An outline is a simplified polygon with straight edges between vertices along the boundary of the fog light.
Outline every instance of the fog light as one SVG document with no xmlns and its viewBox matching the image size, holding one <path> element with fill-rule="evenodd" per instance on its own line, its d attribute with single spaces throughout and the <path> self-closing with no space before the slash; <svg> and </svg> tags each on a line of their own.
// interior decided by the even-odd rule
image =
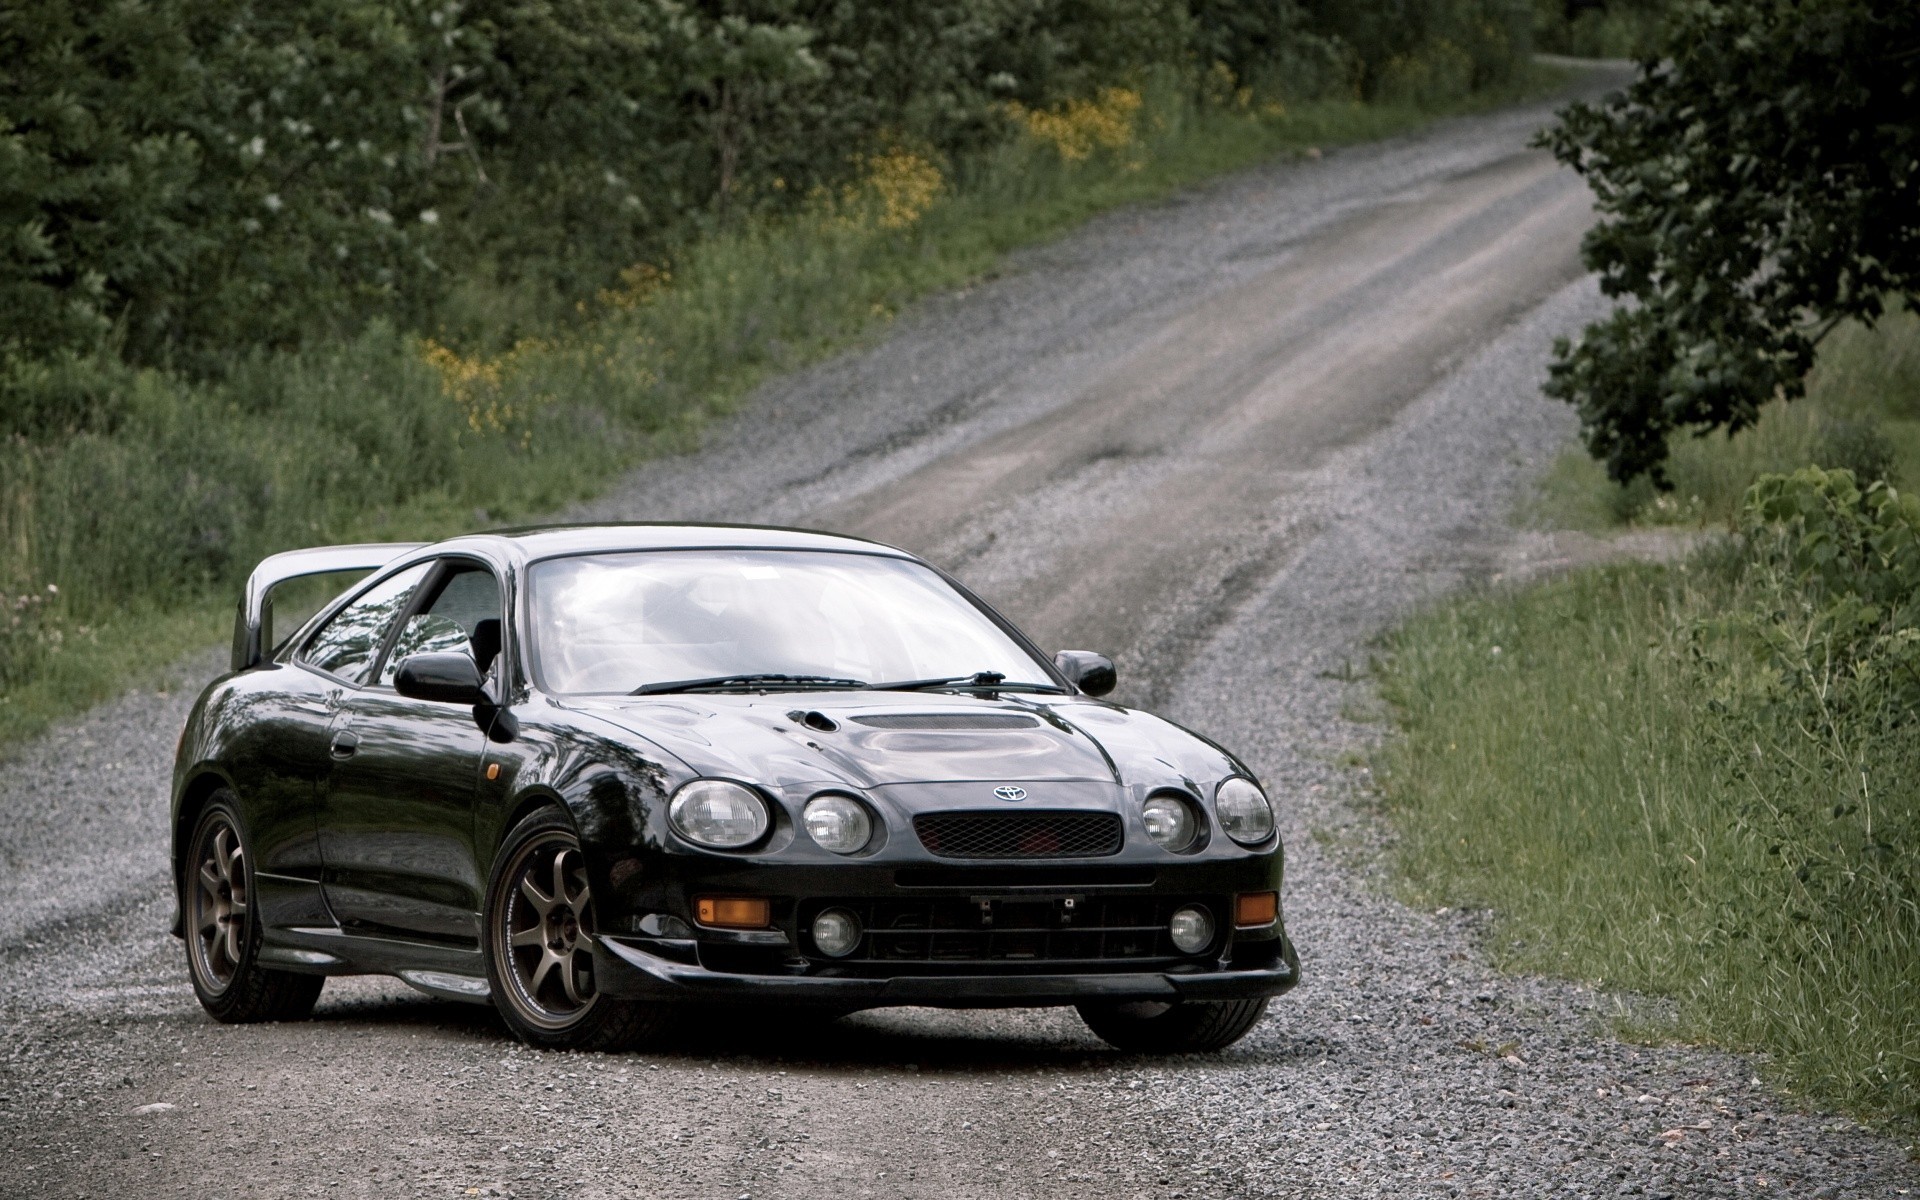
<svg viewBox="0 0 1920 1200">
<path fill-rule="evenodd" d="M 857 917 L 846 909 L 829 909 L 818 915 L 812 924 L 811 934 L 814 944 L 822 953 L 832 957 L 844 957 L 854 952 L 860 944 L 863 932 Z"/>
<path fill-rule="evenodd" d="M 1198 907 L 1183 907 L 1174 913 L 1169 923 L 1169 932 L 1175 947 L 1185 954 L 1197 954 L 1205 950 L 1213 939 L 1213 922 L 1206 910 Z"/>
<path fill-rule="evenodd" d="M 1240 928 L 1253 928 L 1271 925 L 1277 918 L 1277 893 L 1270 891 L 1238 895 L 1236 904 L 1235 925 Z"/>
<path fill-rule="evenodd" d="M 704 926 L 755 929 L 766 928 L 770 923 L 770 902 L 763 898 L 730 898 L 705 897 L 697 899 L 695 907 L 696 920 Z"/>
</svg>

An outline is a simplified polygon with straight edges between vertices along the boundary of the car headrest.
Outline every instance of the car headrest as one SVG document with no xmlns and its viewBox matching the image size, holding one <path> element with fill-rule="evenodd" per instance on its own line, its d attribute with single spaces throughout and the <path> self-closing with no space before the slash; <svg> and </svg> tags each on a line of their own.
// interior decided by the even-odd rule
<svg viewBox="0 0 1920 1200">
<path fill-rule="evenodd" d="M 502 648 L 502 630 L 501 621 L 495 617 L 478 621 L 469 637 L 475 663 L 482 675 L 488 670 Z"/>
</svg>

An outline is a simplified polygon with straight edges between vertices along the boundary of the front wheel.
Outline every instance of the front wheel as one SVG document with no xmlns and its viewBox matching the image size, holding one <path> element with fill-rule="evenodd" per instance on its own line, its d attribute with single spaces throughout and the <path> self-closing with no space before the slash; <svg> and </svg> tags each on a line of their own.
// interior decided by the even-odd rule
<svg viewBox="0 0 1920 1200">
<path fill-rule="evenodd" d="M 1191 1001 L 1172 1003 L 1149 1001 L 1076 1006 L 1080 1017 L 1095 1034 L 1117 1048 L 1128 1052 L 1156 1054 L 1197 1053 L 1217 1051 L 1237 1042 L 1257 1024 L 1267 1009 L 1267 999 L 1234 1001 Z"/>
<path fill-rule="evenodd" d="M 310 1014 L 325 982 L 325 977 L 264 968 L 258 963 L 261 929 L 254 900 L 253 871 L 232 794 L 224 789 L 214 795 L 196 823 L 186 860 L 183 893 L 189 973 L 199 1002 L 212 1017 L 226 1024 L 300 1019 Z"/>
<path fill-rule="evenodd" d="M 525 818 L 509 833 L 497 857 L 486 908 L 486 963 L 494 1005 L 513 1032 L 530 1046 L 617 1051 L 649 1039 L 665 1028 L 667 1013 L 659 1007 L 599 993 L 593 973 L 592 940 L 597 931 L 597 914 L 579 841 L 568 818 L 557 809 L 542 809 Z"/>
</svg>

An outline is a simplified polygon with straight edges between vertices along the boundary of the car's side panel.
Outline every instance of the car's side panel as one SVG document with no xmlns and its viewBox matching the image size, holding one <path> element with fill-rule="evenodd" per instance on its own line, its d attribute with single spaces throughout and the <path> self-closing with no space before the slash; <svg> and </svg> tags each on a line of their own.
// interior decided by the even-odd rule
<svg viewBox="0 0 1920 1200">
<path fill-rule="evenodd" d="M 369 663 L 363 685 L 347 694 L 331 737 L 332 772 L 321 794 L 318 817 L 328 903 L 345 927 L 478 946 L 477 916 L 483 884 L 473 837 L 473 808 L 486 733 L 477 713 L 468 706 L 402 696 L 391 687 L 401 656 L 425 648 L 471 648 L 471 637 L 481 623 L 500 618 L 502 591 L 498 563 L 466 555 L 441 558 L 386 629 L 384 649 Z"/>
<path fill-rule="evenodd" d="M 340 749 L 320 803 L 319 818 L 326 896 L 336 919 L 347 925 L 477 943 L 476 915 L 482 886 L 472 842 L 472 810 L 485 736 L 466 707 L 405 698 L 385 689 L 365 689 L 347 698 L 333 737 Z"/>
</svg>

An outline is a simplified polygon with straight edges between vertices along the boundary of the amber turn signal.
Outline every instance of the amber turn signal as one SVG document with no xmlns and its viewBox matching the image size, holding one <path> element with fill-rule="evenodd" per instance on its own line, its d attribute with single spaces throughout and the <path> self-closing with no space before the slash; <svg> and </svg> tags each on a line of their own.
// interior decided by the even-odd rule
<svg viewBox="0 0 1920 1200">
<path fill-rule="evenodd" d="M 1237 898 L 1236 906 L 1235 925 L 1240 928 L 1263 927 L 1273 924 L 1277 918 L 1277 892 L 1241 893 Z"/>
<path fill-rule="evenodd" d="M 770 902 L 761 898 L 727 898 L 703 897 L 695 901 L 696 920 L 702 925 L 716 927 L 759 929 L 770 925 Z"/>
</svg>

